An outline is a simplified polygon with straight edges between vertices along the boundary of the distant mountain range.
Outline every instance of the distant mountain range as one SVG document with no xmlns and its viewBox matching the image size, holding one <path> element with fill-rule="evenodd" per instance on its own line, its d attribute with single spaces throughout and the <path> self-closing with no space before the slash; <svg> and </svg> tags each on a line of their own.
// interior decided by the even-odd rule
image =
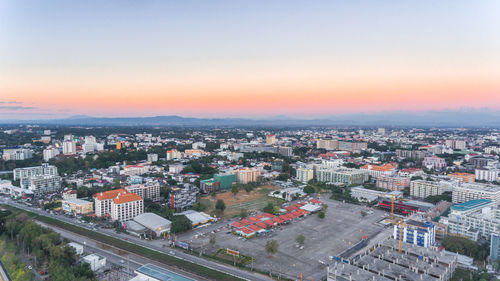
<svg viewBox="0 0 500 281">
<path fill-rule="evenodd" d="M 314 119 L 303 119 L 280 116 L 259 119 L 241 118 L 201 118 L 183 117 L 174 115 L 149 117 L 94 117 L 83 115 L 73 116 L 68 118 L 56 119 L 34 120 L 0 120 L 0 123 L 9 124 L 37 124 L 70 126 L 74 125 L 89 126 L 149 126 L 182 127 L 291 127 L 330 126 L 405 126 L 432 127 L 436 126 L 443 127 L 500 127 L 500 111 L 482 110 L 460 110 L 456 111 L 437 111 L 415 112 L 385 112 L 361 114 L 351 114 L 337 115 Z"/>
</svg>

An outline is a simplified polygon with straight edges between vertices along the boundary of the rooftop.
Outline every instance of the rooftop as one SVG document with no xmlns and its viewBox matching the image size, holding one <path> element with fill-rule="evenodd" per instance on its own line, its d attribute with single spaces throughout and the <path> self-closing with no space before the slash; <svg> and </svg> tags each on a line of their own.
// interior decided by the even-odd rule
<svg viewBox="0 0 500 281">
<path fill-rule="evenodd" d="M 165 269 L 159 267 L 152 264 L 145 264 L 137 269 L 136 272 L 144 275 L 148 276 L 157 280 L 166 281 L 194 281 L 194 280 Z"/>
<path fill-rule="evenodd" d="M 472 210 L 476 208 L 491 204 L 492 202 L 492 200 L 483 199 L 480 199 L 476 200 L 472 200 L 462 203 L 453 205 L 451 208 L 452 210 L 461 211 L 465 211 Z"/>
<path fill-rule="evenodd" d="M 115 199 L 114 197 L 113 201 L 115 204 L 120 204 L 129 202 L 142 200 L 142 199 L 139 195 L 132 193 L 128 193 L 124 194 L 119 194 Z"/>
<path fill-rule="evenodd" d="M 112 199 L 118 196 L 119 193 L 123 194 L 130 193 L 125 189 L 118 189 L 114 190 L 111 190 L 104 192 L 97 193 L 92 196 L 98 200 L 107 200 Z"/>
</svg>

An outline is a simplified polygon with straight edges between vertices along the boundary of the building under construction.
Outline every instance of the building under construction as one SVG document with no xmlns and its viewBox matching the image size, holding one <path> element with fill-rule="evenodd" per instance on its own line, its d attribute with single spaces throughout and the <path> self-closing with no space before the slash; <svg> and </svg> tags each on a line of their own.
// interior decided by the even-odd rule
<svg viewBox="0 0 500 281">
<path fill-rule="evenodd" d="M 368 249 L 358 257 L 350 261 L 338 261 L 328 267 L 327 278 L 328 281 L 336 281 L 393 280 L 401 280 L 446 281 L 451 279 L 457 264 L 457 257 L 445 255 L 443 252 L 439 252 L 434 248 L 427 248 L 405 243 L 402 244 L 401 253 L 399 250 L 399 243 L 397 240 L 387 239 Z"/>
</svg>

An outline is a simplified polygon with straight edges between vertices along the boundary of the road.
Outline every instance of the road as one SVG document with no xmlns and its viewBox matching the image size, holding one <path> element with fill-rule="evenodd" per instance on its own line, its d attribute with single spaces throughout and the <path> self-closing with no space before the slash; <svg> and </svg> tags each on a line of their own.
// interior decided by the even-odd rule
<svg viewBox="0 0 500 281">
<path fill-rule="evenodd" d="M 11 198 L 5 198 L 0 199 L 0 203 L 8 204 L 9 205 L 45 216 L 60 220 L 70 224 L 76 225 L 93 231 L 97 231 L 102 234 L 108 235 L 108 236 L 128 241 L 144 247 L 188 261 L 200 265 L 246 280 L 266 281 L 273 280 L 265 275 L 240 269 L 229 265 L 219 263 L 196 256 L 188 254 L 178 249 L 164 248 L 137 237 L 121 233 L 117 233 L 112 229 L 95 228 L 84 222 L 79 222 L 73 218 L 70 218 L 63 215 L 58 215 L 50 214 L 45 211 L 18 203 L 10 199 Z"/>
</svg>

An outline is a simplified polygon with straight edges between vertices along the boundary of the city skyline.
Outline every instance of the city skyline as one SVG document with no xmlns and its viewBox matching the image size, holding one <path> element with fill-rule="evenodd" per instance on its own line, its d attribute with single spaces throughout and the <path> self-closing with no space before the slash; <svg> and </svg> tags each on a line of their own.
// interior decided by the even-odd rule
<svg viewBox="0 0 500 281">
<path fill-rule="evenodd" d="M 200 117 L 254 117 L 283 115 L 304 118 L 344 114 L 400 111 L 421 112 L 441 110 L 458 110 L 462 108 L 500 110 L 500 19 L 494 16 L 500 12 L 500 4 L 495 1 L 458 1 L 406 3 L 382 2 L 322 2 L 278 1 L 259 6 L 227 1 L 196 2 L 130 1 L 89 2 L 81 3 L 60 1 L 36 2 L 3 1 L 0 5 L 0 15 L 4 23 L 0 29 L 0 52 L 0 119 L 51 119 L 83 114 L 94 116 L 143 116 L 174 115 Z"/>
</svg>

